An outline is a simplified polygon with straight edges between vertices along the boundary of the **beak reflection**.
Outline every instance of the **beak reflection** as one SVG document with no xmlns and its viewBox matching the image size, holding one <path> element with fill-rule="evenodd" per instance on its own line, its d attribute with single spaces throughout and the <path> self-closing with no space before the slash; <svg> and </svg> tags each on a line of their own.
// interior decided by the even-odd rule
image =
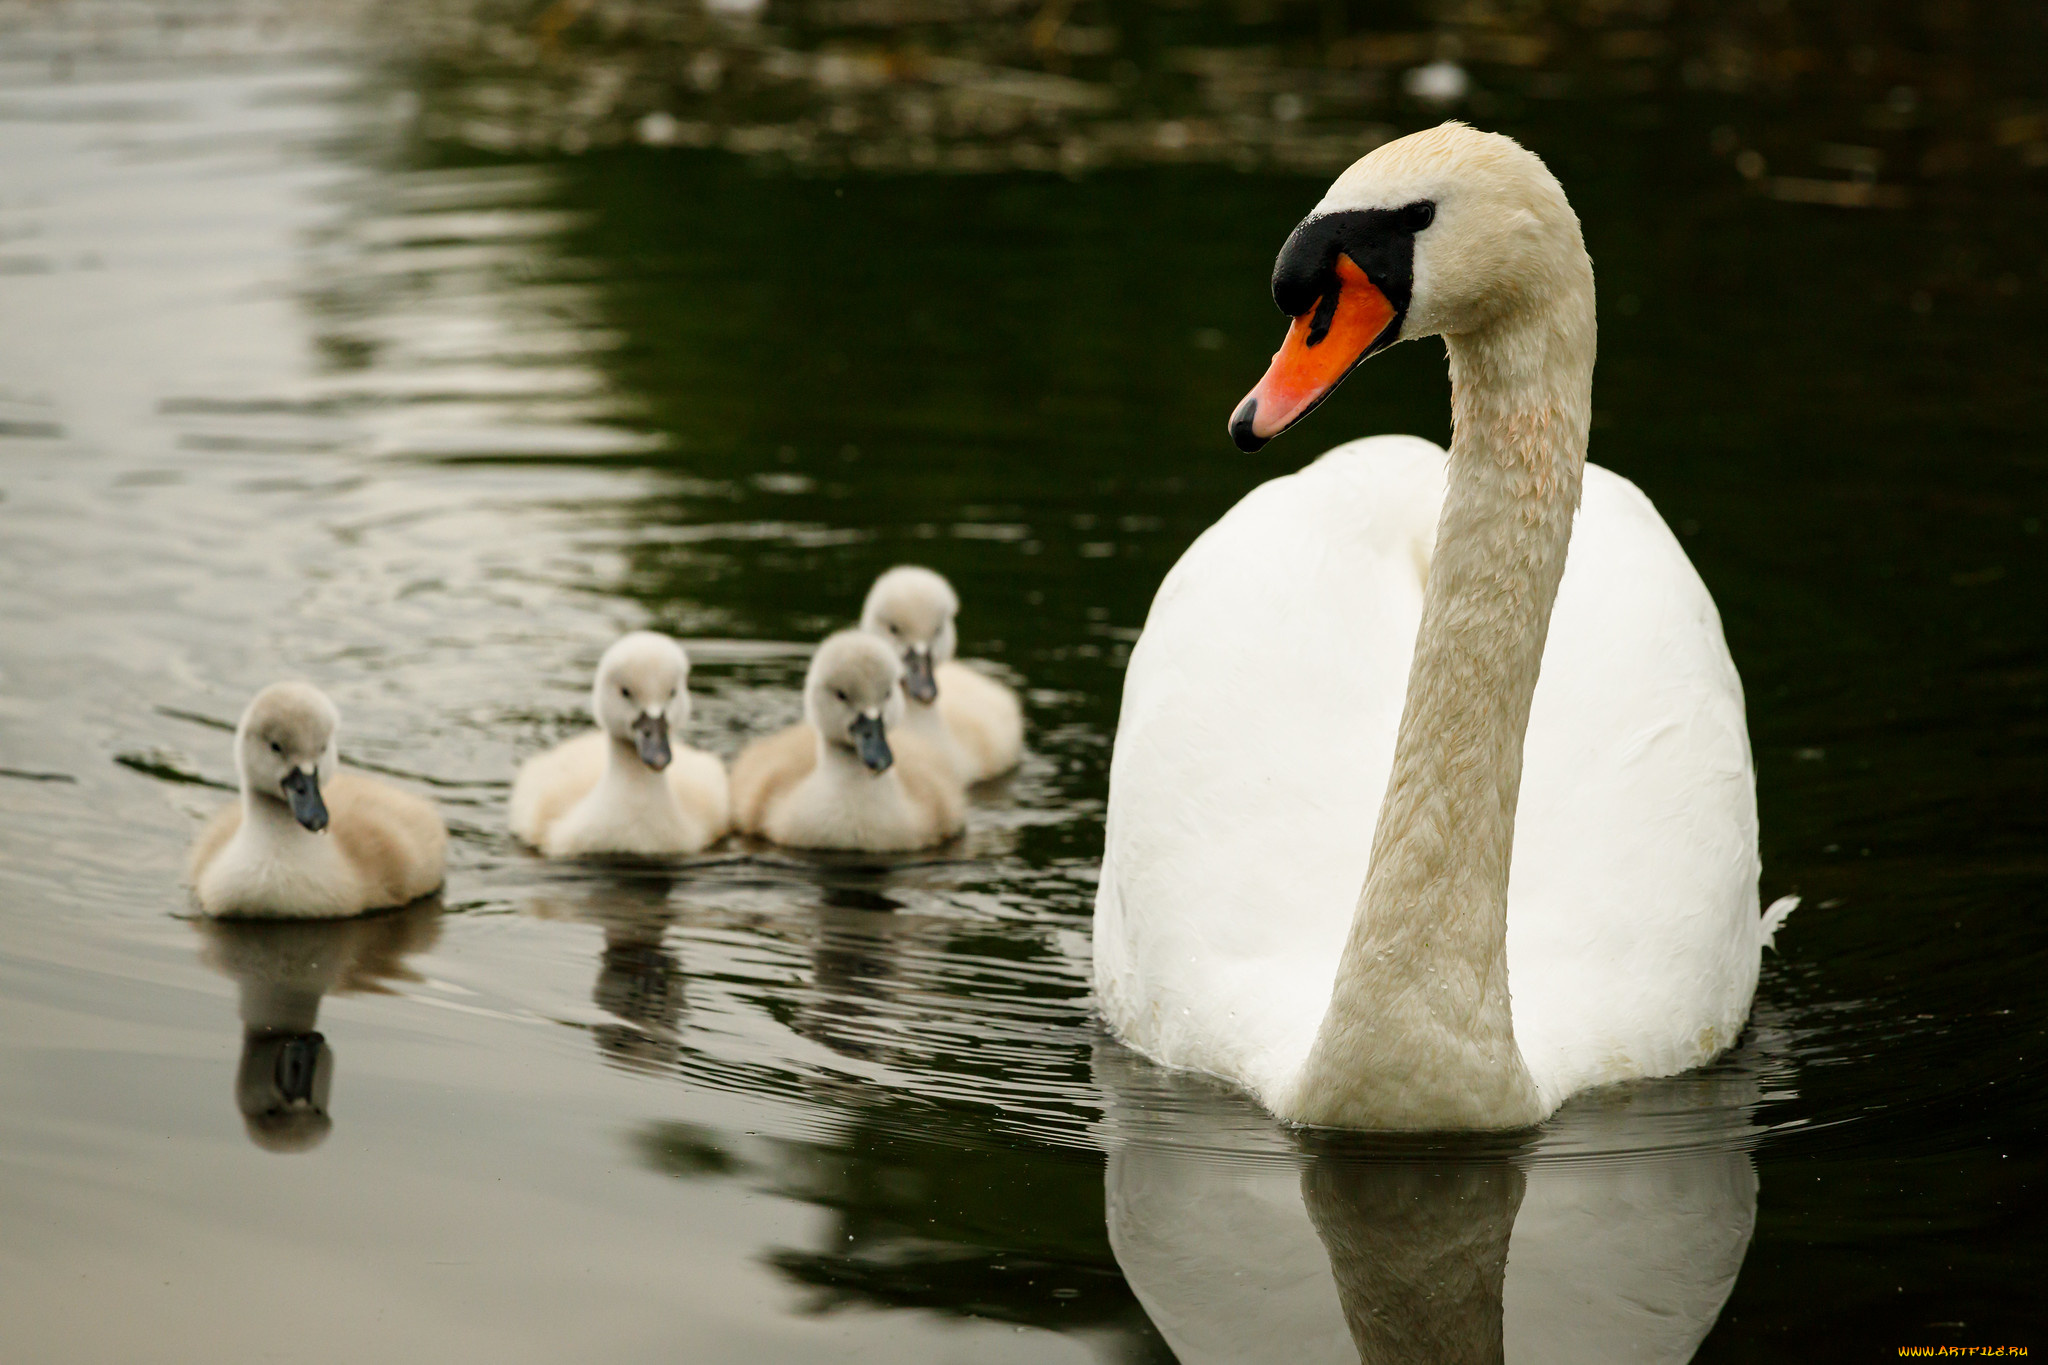
<svg viewBox="0 0 2048 1365">
<path fill-rule="evenodd" d="M 333 1124 L 327 1109 L 334 1067 L 332 1052 L 321 1033 L 269 1033 L 253 1029 L 245 1036 L 243 1055 L 236 1079 L 236 1099 L 251 1139 L 259 1146 L 278 1153 L 308 1150 L 325 1139 Z"/>
</svg>

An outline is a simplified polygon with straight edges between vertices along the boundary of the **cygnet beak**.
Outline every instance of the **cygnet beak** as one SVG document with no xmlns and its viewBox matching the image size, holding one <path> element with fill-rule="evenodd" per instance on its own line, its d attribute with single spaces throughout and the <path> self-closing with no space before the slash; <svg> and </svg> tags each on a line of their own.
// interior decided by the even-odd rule
<svg viewBox="0 0 2048 1365">
<path fill-rule="evenodd" d="M 325 831 L 329 822 L 329 815 L 321 796 L 316 772 L 294 767 L 284 778 L 281 785 L 288 799 L 293 816 L 305 828 L 314 832 Z"/>
<path fill-rule="evenodd" d="M 905 667 L 903 685 L 906 694 L 912 699 L 921 703 L 929 703 L 935 700 L 937 693 L 933 662 L 929 649 L 912 649 L 907 651 L 904 658 Z"/>
<path fill-rule="evenodd" d="M 639 758 L 652 770 L 661 771 L 671 762 L 672 754 L 666 718 L 660 713 L 644 713 L 633 722 L 632 729 Z"/>
<path fill-rule="evenodd" d="M 867 768 L 878 774 L 887 770 L 893 764 L 893 755 L 887 742 L 884 723 L 879 715 L 861 715 L 854 720 L 850 727 L 850 732 L 854 738 L 859 758 Z"/>
</svg>

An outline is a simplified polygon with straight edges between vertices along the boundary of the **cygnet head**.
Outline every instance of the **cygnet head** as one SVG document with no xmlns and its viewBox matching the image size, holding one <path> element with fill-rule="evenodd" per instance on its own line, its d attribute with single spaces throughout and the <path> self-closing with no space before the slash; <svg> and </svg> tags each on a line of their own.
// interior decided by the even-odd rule
<svg viewBox="0 0 2048 1365">
<path fill-rule="evenodd" d="M 592 694 L 593 713 L 600 728 L 618 742 L 631 747 L 648 767 L 660 772 L 671 760 L 670 730 L 685 725 L 690 717 L 690 699 L 687 687 L 689 661 L 682 647 L 669 637 L 653 632 L 631 632 L 613 644 L 600 659 Z"/>
<path fill-rule="evenodd" d="M 246 708 L 237 729 L 237 764 L 244 794 L 250 799 L 277 801 L 287 806 L 304 828 L 318 833 L 328 826 L 328 813 L 321 795 L 322 782 L 331 778 L 338 762 L 336 743 L 339 721 L 338 709 L 322 691 L 304 682 L 283 682 L 262 689 Z"/>
<path fill-rule="evenodd" d="M 1282 247 L 1273 269 L 1272 297 L 1292 323 L 1265 376 L 1233 413 L 1229 426 L 1234 443 L 1249 453 L 1311 412 L 1365 358 L 1403 339 L 1473 334 L 1567 301 L 1576 305 L 1560 316 L 1564 326 L 1585 328 L 1584 344 L 1592 346 L 1592 278 L 1577 219 L 1560 185 L 1538 157 L 1507 137 L 1451 122 L 1384 144 L 1345 170 Z"/>
<path fill-rule="evenodd" d="M 846 630 L 828 637 L 819 647 L 811 663 L 805 683 L 805 717 L 827 744 L 852 751 L 871 772 L 882 773 L 894 762 L 885 732 L 902 721 L 905 707 L 900 668 L 894 651 L 879 638 L 860 630 Z"/>
<path fill-rule="evenodd" d="M 916 566 L 898 566 L 882 574 L 870 589 L 862 610 L 861 627 L 898 650 L 903 664 L 903 689 L 910 698 L 921 703 L 933 702 L 938 694 L 934 668 L 952 658 L 957 647 L 955 619 L 960 603 L 948 580 L 933 570 Z"/>
</svg>

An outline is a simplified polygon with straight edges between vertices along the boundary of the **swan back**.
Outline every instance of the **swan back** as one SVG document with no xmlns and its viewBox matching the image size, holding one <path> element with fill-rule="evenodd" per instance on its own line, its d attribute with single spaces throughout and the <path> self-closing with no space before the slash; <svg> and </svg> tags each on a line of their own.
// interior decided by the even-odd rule
<svg viewBox="0 0 2048 1365">
<path fill-rule="evenodd" d="M 1444 453 L 1419 437 L 1380 437 L 1335 451 L 1307 470 L 1262 484 L 1198 538 L 1163 582 L 1130 659 L 1111 767 L 1111 793 L 1095 939 L 1097 989 L 1105 1013 L 1121 1036 L 1158 1060 L 1238 1080 L 1264 1099 L 1299 1069 L 1327 1006 L 1392 755 L 1444 471 Z"/>
</svg>

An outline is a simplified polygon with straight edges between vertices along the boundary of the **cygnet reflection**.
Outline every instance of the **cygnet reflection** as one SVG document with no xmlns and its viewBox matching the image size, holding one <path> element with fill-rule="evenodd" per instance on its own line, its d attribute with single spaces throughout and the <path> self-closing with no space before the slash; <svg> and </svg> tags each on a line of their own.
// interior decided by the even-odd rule
<svg viewBox="0 0 2048 1365">
<path fill-rule="evenodd" d="M 327 993 L 391 993 L 390 982 L 419 980 L 405 964 L 405 957 L 431 947 L 438 937 L 441 906 L 433 899 L 389 913 L 343 920 L 196 920 L 202 939 L 201 960 L 237 983 L 244 1042 L 233 1091 L 250 1139 L 258 1146 L 272 1152 L 303 1152 L 320 1144 L 331 1131 L 330 1095 L 335 1064 L 333 1051 L 316 1027 L 320 1003 Z"/>
<path fill-rule="evenodd" d="M 604 934 L 591 1001 L 612 1018 L 592 1029 L 597 1048 L 607 1062 L 633 1072 L 659 1073 L 673 1069 L 681 1060 L 681 1032 L 685 1002 L 683 965 L 668 945 L 667 934 L 681 915 L 674 897 L 677 878 L 658 869 L 636 869 L 598 878 L 567 892 L 528 902 L 529 912 L 542 919 L 572 919 L 597 926 Z"/>
<path fill-rule="evenodd" d="M 879 887 L 843 884 L 825 886 L 808 931 L 811 944 L 812 972 L 809 988 L 800 995 L 789 1024 L 793 1031 L 846 1057 L 868 1061 L 890 1061 L 898 1050 L 889 1003 L 899 975 L 900 927 L 889 914 L 901 908 L 899 902 Z"/>
<path fill-rule="evenodd" d="M 1511 1365 L 1650 1365 L 1691 1360 L 1731 1293 L 1753 1231 L 1758 1185 L 1749 1153 L 1765 1062 L 1756 1041 L 1706 1071 L 1594 1093 L 1573 1101 L 1532 1136 L 1423 1140 L 1349 1135 L 1297 1139 L 1223 1087 L 1161 1071 L 1108 1040 L 1098 1046 L 1095 1071 L 1110 1096 L 1106 1206 L 1112 1248 L 1132 1288 L 1183 1365 L 1254 1360 L 1302 1362 L 1507 1362 Z"/>
</svg>

